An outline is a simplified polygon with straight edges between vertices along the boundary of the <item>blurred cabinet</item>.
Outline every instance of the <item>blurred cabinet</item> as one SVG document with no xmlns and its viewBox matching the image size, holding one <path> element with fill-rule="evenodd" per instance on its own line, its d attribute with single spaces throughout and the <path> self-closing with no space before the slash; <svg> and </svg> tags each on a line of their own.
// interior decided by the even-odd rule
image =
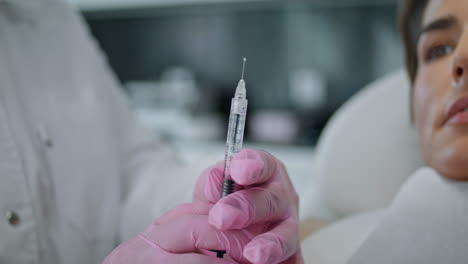
<svg viewBox="0 0 468 264">
<path fill-rule="evenodd" d="M 85 11 L 90 11 L 112 9 L 141 8 L 150 7 L 164 7 L 181 6 L 188 5 L 211 4 L 240 3 L 253 2 L 272 2 L 272 0 L 66 0 L 69 2 L 76 5 L 81 9 Z"/>
<path fill-rule="evenodd" d="M 257 117 L 274 116 L 291 117 L 289 122 L 266 121 L 276 126 L 294 123 L 299 135 L 294 137 L 295 143 L 313 144 L 330 115 L 351 96 L 377 77 L 404 64 L 396 23 L 397 0 L 67 0 L 76 4 L 82 9 L 93 34 L 107 55 L 110 63 L 122 83 L 136 82 L 158 82 L 167 70 L 176 67 L 187 69 L 192 73 L 201 96 L 199 101 L 191 108 L 190 115 L 198 117 L 215 113 L 227 119 L 231 97 L 240 75 L 242 57 L 247 57 L 246 77 L 249 102 L 249 122 Z M 247 131 L 246 139 L 251 139 L 254 134 Z M 264 126 L 265 131 L 280 130 Z"/>
<path fill-rule="evenodd" d="M 370 5 L 376 6 L 377 5 L 383 5 L 394 4 L 396 0 L 315 0 L 65 0 L 71 3 L 78 6 L 81 10 L 88 11 L 108 10 L 115 9 L 163 7 L 174 7 L 199 5 L 214 4 L 241 4 L 264 3 L 268 3 L 286 5 L 293 4 L 315 6 L 315 7 L 334 6 L 340 7 Z"/>
</svg>

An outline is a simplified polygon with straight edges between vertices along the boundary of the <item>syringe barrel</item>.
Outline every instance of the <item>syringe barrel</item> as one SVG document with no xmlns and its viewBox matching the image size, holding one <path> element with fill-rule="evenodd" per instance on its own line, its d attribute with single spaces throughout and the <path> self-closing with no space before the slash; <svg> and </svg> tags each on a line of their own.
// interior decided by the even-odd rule
<svg viewBox="0 0 468 264">
<path fill-rule="evenodd" d="M 243 140 L 246 117 L 247 110 L 248 100 L 244 98 L 238 98 L 234 97 L 231 102 L 231 108 L 228 129 L 226 145 L 224 171 L 224 176 L 223 197 L 233 192 L 234 190 L 234 183 L 231 178 L 229 171 L 232 158 L 242 149 Z"/>
</svg>

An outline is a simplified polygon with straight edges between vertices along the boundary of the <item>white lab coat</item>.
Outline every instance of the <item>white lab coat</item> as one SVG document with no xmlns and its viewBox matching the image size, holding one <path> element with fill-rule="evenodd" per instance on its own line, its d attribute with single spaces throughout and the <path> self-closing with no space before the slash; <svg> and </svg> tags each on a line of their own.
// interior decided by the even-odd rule
<svg viewBox="0 0 468 264">
<path fill-rule="evenodd" d="M 45 263 L 83 264 L 100 263 L 103 259 L 124 236 L 130 236 L 149 223 L 151 219 L 182 200 L 181 196 L 190 186 L 175 169 L 177 165 L 171 151 L 149 133 L 139 128 L 131 115 L 121 91 L 104 58 L 75 10 L 59 0 L 0 0 L 0 264 Z M 19 222 L 12 218 L 12 214 L 19 217 Z M 197 176 L 192 172 L 191 179 Z"/>
</svg>

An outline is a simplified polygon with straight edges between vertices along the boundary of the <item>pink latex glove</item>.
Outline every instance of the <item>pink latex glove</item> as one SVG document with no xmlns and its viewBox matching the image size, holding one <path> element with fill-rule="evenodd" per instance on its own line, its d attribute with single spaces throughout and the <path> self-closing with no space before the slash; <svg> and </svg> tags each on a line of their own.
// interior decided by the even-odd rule
<svg viewBox="0 0 468 264">
<path fill-rule="evenodd" d="M 148 229 L 136 237 L 123 243 L 119 246 L 104 260 L 103 264 L 148 264 L 150 263 L 173 264 L 179 263 L 184 264 L 232 264 L 240 262 L 246 263 L 242 255 L 242 249 L 255 235 L 248 231 L 219 231 L 208 223 L 208 213 L 212 205 L 205 203 L 188 204 L 180 205 L 155 221 Z M 220 259 L 213 256 L 202 255 L 207 249 L 220 250 L 227 250 L 231 258 L 235 260 Z"/>
<path fill-rule="evenodd" d="M 300 248 L 299 223 L 298 215 L 299 199 L 283 164 L 269 153 L 250 149 L 244 149 L 233 158 L 230 169 L 231 177 L 240 186 L 236 192 L 220 199 L 223 181 L 223 164 L 221 163 L 203 172 L 197 183 L 194 195 L 194 201 L 215 204 L 209 213 L 208 222 L 220 230 L 235 230 L 242 229 L 259 234 L 243 248 L 243 256 L 253 264 L 300 264 L 304 263 Z"/>
</svg>

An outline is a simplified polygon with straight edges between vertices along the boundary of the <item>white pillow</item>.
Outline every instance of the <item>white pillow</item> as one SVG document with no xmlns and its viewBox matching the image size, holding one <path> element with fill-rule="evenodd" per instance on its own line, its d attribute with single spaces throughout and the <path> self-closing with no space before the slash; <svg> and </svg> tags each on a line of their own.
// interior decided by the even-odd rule
<svg viewBox="0 0 468 264">
<path fill-rule="evenodd" d="M 310 264 L 318 263 L 319 264 L 344 264 L 355 254 L 367 237 L 372 231 L 374 227 L 383 217 L 385 210 L 382 209 L 355 215 L 336 221 L 332 224 L 312 235 L 302 242 L 302 246 L 305 263 Z"/>
<path fill-rule="evenodd" d="M 319 179 L 319 189 L 321 198 L 335 215 L 339 217 L 387 206 L 399 189 L 402 184 L 417 168 L 421 167 L 423 163 L 420 156 L 415 130 L 410 122 L 409 101 L 409 83 L 403 70 L 398 70 L 369 85 L 361 91 L 340 108 L 326 127 L 319 141 L 317 151 L 317 171 Z"/>
</svg>

